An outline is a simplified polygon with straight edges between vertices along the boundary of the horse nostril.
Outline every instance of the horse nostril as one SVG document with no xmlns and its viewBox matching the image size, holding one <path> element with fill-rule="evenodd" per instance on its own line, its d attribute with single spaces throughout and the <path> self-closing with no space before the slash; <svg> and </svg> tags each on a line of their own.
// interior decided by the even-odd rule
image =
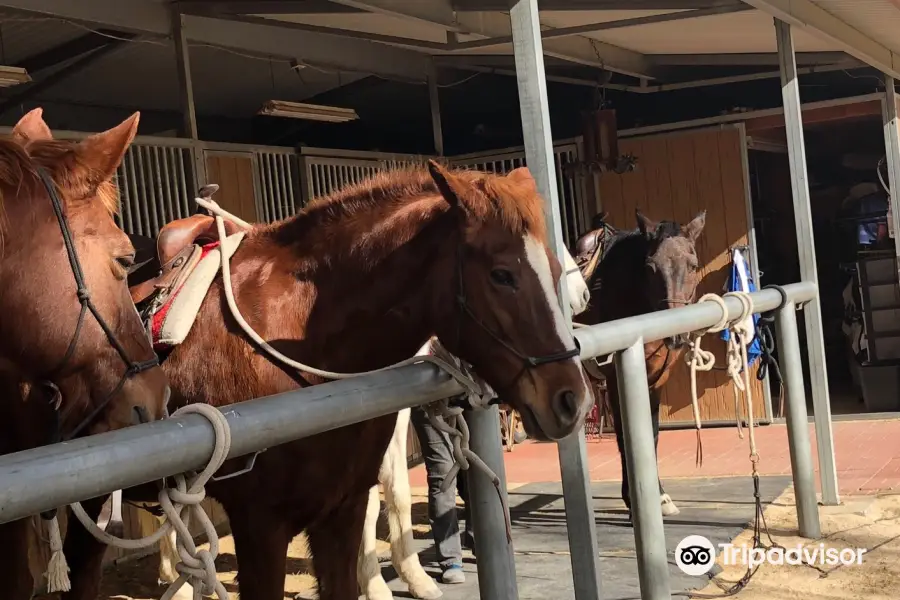
<svg viewBox="0 0 900 600">
<path fill-rule="evenodd" d="M 573 391 L 569 390 L 560 391 L 556 396 L 555 408 L 558 417 L 561 422 L 568 424 L 572 422 L 577 418 L 578 414 L 577 396 Z"/>
<path fill-rule="evenodd" d="M 149 416 L 146 409 L 142 406 L 133 406 L 133 424 L 141 424 L 149 422 L 150 420 Z"/>
</svg>

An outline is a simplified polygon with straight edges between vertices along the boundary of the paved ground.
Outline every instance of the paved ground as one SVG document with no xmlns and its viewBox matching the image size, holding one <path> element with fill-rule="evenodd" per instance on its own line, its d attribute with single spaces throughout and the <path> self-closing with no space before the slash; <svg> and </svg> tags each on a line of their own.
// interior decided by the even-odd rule
<svg viewBox="0 0 900 600">
<path fill-rule="evenodd" d="M 884 421 L 865 420 L 834 422 L 833 426 L 840 491 L 844 494 L 869 494 L 900 489 L 900 419 Z M 695 467 L 696 434 L 694 430 L 663 431 L 660 435 L 659 460 L 660 475 L 664 481 L 686 477 L 749 476 L 748 445 L 746 430 L 744 440 L 739 439 L 736 427 L 703 429 L 702 433 L 704 460 L 702 467 Z M 556 444 L 526 443 L 515 447 L 514 452 L 505 455 L 507 480 L 512 483 L 560 481 Z M 763 475 L 790 475 L 790 462 L 785 425 L 757 426 L 755 438 L 761 458 L 759 469 Z M 614 438 L 610 434 L 599 441 L 588 441 L 588 451 L 590 474 L 593 481 L 621 480 L 619 456 Z M 411 470 L 411 482 L 414 487 L 425 487 L 424 466 Z M 817 466 L 814 429 L 810 426 L 814 462 Z"/>
<path fill-rule="evenodd" d="M 535 483 L 516 488 L 510 494 L 520 600 L 568 600 L 574 598 L 571 570 L 560 483 Z M 671 553 L 680 540 L 691 534 L 703 535 L 717 544 L 732 540 L 753 517 L 752 486 L 747 478 L 717 478 L 713 479 L 680 479 L 669 484 L 669 492 L 681 509 L 680 515 L 666 519 L 666 544 L 669 551 L 670 581 L 673 592 L 702 588 L 708 579 L 685 576 L 676 566 Z M 599 544 L 601 548 L 601 574 L 604 600 L 640 599 L 639 593 L 633 531 L 626 517 L 624 506 L 618 498 L 618 483 L 596 483 L 592 486 Z M 467 583 L 459 586 L 442 586 L 445 600 L 468 600 L 478 597 L 477 575 L 473 560 L 466 563 Z M 768 505 L 791 483 L 788 477 L 764 477 L 761 483 L 762 500 Z M 433 547 L 427 540 L 418 540 L 423 547 L 422 564 L 434 575 L 430 562 L 434 560 Z M 410 598 L 404 586 L 398 579 L 390 582 L 396 598 Z M 385 577 L 394 575 L 388 564 L 383 564 Z"/>
</svg>

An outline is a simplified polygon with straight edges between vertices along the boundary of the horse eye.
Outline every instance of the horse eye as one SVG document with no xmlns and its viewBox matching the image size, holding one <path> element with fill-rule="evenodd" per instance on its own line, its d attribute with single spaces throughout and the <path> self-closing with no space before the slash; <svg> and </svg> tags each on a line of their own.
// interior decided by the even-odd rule
<svg viewBox="0 0 900 600">
<path fill-rule="evenodd" d="M 135 265 L 135 254 L 125 256 L 117 257 L 116 261 L 123 269 L 128 270 Z"/>
<path fill-rule="evenodd" d="M 510 287 L 515 287 L 515 280 L 513 274 L 509 270 L 503 269 L 495 269 L 491 271 L 491 278 L 493 282 L 499 285 Z"/>
</svg>

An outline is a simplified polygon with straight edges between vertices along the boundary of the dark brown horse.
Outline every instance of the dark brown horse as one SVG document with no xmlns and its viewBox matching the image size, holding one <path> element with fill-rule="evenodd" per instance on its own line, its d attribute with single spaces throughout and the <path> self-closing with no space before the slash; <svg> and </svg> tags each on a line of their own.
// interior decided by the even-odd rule
<svg viewBox="0 0 900 600">
<path fill-rule="evenodd" d="M 73 437 L 125 427 L 141 420 L 154 420 L 165 416 L 168 388 L 129 295 L 126 278 L 134 251 L 128 238 L 114 223 L 119 194 L 112 178 L 137 129 L 138 114 L 108 131 L 78 142 L 54 141 L 39 108 L 25 115 L 14 128 L 12 139 L 0 141 L 0 198 L 2 202 L 0 273 L 0 348 L 0 453 L 14 452 Z M 0 525 L 0 577 L 6 599 L 30 598 L 33 586 L 27 565 L 28 519 Z"/>
<path fill-rule="evenodd" d="M 595 219 L 596 229 L 584 235 L 577 243 L 576 260 L 581 264 L 589 263 L 592 253 L 599 252 L 595 270 L 587 277 L 592 296 L 589 307 L 578 319 L 582 324 L 591 325 L 686 305 L 694 301 L 700 277 L 695 244 L 705 225 L 705 212 L 701 213 L 685 226 L 669 221 L 654 222 L 636 210 L 638 229 L 618 231 Z M 660 392 L 686 348 L 685 339 L 680 337 L 646 344 L 645 349 L 653 424 L 654 440 L 658 445 Z M 621 417 L 615 368 L 609 365 L 600 369 L 606 379 L 622 467 L 622 498 L 630 509 L 629 486 L 623 444 Z M 660 480 L 659 485 L 663 515 L 678 514 L 677 508 L 665 492 Z"/>
<path fill-rule="evenodd" d="M 555 289 L 562 270 L 547 246 L 542 200 L 528 170 L 520 169 L 505 177 L 475 172 L 449 171 L 432 162 L 428 169 L 388 172 L 311 205 L 289 220 L 253 228 L 234 254 L 231 269 L 236 300 L 245 318 L 262 337 L 293 358 L 331 371 L 358 372 L 382 367 L 412 357 L 431 335 L 437 335 L 448 350 L 471 363 L 482 377 L 521 412 L 530 435 L 539 439 L 560 439 L 579 427 L 593 402 L 571 335 L 557 303 Z M 397 418 L 391 415 L 276 447 L 260 454 L 251 473 L 209 484 L 208 491 L 227 511 L 240 565 L 239 586 L 242 600 L 282 600 L 288 543 L 306 529 L 322 600 L 350 600 L 358 597 L 356 568 L 369 491 L 378 481 L 378 473 Z M 204 300 L 199 316 L 185 342 L 172 350 L 164 365 L 173 387 L 175 407 L 198 401 L 220 406 L 321 383 L 320 379 L 273 362 L 249 341 L 230 316 L 218 278 Z M 75 524 L 66 539 L 66 552 L 72 566 L 73 589 L 67 600 L 92 600 L 96 597 L 103 547 Z M 222 469 L 228 473 L 244 465 L 239 461 Z M 100 500 L 90 509 L 99 512 Z"/>
</svg>

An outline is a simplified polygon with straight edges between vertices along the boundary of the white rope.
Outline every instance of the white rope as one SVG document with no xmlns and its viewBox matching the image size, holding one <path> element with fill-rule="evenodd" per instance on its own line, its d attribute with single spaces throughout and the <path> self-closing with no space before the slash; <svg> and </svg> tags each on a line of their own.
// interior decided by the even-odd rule
<svg viewBox="0 0 900 600">
<path fill-rule="evenodd" d="M 727 344 L 727 372 L 733 380 L 737 423 L 740 437 L 743 439 L 738 391 L 742 392 L 746 402 L 749 440 L 751 461 L 755 467 L 758 456 L 756 448 L 754 433 L 754 414 L 752 392 L 750 382 L 748 354 L 747 347 L 752 341 L 752 320 L 753 304 L 749 293 L 740 291 L 726 293 L 724 297 L 733 297 L 741 302 L 741 313 L 731 326 L 729 338 Z"/>
<path fill-rule="evenodd" d="M 219 551 L 218 536 L 214 526 L 201 505 L 206 496 L 204 486 L 225 461 L 231 446 L 231 432 L 226 418 L 218 409 L 206 404 L 190 404 L 176 411 L 173 416 L 195 413 L 204 417 L 212 424 L 215 435 L 215 447 L 206 468 L 188 479 L 182 474 L 174 476 L 175 488 L 164 487 L 159 493 L 158 501 L 167 518 L 159 530 L 149 536 L 138 539 L 124 539 L 111 535 L 99 527 L 86 513 L 80 503 L 70 504 L 72 511 L 85 528 L 98 540 L 113 547 L 129 550 L 137 550 L 153 546 L 174 527 L 176 532 L 177 548 L 181 561 L 175 566 L 180 576 L 167 590 L 160 600 L 171 600 L 184 583 L 189 583 L 194 591 L 194 600 L 215 594 L 219 600 L 228 600 L 228 593 L 217 577 L 214 563 Z M 189 523 L 194 519 L 201 524 L 209 544 L 209 550 L 198 550 L 189 529 Z"/>
<path fill-rule="evenodd" d="M 220 257 L 224 291 L 227 303 L 232 315 L 246 335 L 270 355 L 274 359 L 294 369 L 328 379 L 338 380 L 379 373 L 405 366 L 426 362 L 430 362 L 446 372 L 469 392 L 478 395 L 480 391 L 479 386 L 461 371 L 445 361 L 433 356 L 418 355 L 391 365 L 370 371 L 351 373 L 343 373 L 319 369 L 292 359 L 281 353 L 266 342 L 244 319 L 235 300 L 231 277 L 229 258 L 225 252 L 221 252 Z M 211 199 L 198 198 L 194 200 L 201 206 L 212 212 L 215 218 L 218 236 L 222 242 L 227 236 L 223 220 L 227 219 L 242 227 L 251 227 L 251 225 L 229 213 Z"/>
<path fill-rule="evenodd" d="M 701 340 L 704 334 L 719 332 L 726 328 L 728 321 L 728 311 L 724 300 L 716 294 L 706 294 L 700 298 L 699 302 L 712 302 L 717 304 L 721 311 L 720 319 L 712 326 L 706 329 L 694 331 L 689 334 L 689 344 L 690 348 L 685 358 L 690 368 L 691 392 L 692 409 L 697 435 L 697 447 L 695 459 L 697 466 L 702 466 L 703 458 L 701 432 L 702 426 L 699 405 L 699 397 L 697 387 L 697 373 L 711 371 L 715 364 L 715 357 L 714 353 L 701 347 Z"/>
</svg>

